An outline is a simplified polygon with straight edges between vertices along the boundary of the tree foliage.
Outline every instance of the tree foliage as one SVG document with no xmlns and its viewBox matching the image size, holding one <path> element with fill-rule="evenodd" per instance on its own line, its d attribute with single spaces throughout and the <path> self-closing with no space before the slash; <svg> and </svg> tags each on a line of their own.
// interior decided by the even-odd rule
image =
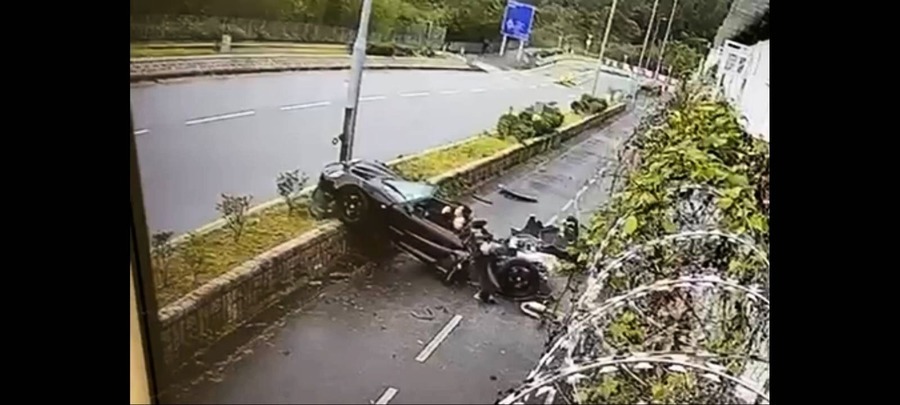
<svg viewBox="0 0 900 405">
<path fill-rule="evenodd" d="M 353 28 L 357 26 L 360 0 L 144 0 L 133 3 L 132 12 L 137 15 L 156 14 L 181 14 L 287 20 Z M 373 0 L 372 30 L 387 30 L 413 22 L 429 22 L 448 28 L 447 41 L 475 41 L 499 39 L 499 29 L 506 0 Z M 611 8 L 612 0 L 520 0 L 538 6 L 531 43 L 544 47 L 558 46 L 560 39 L 580 50 L 590 34 L 594 37 L 590 51 L 596 52 Z M 680 41 L 699 51 L 712 39 L 728 11 L 730 0 L 679 0 L 672 28 L 671 40 Z M 610 44 L 641 45 L 648 26 L 653 2 L 648 0 L 619 0 L 610 35 Z M 657 15 L 667 19 L 673 3 L 661 0 Z M 661 41 L 665 27 L 664 23 L 657 35 L 656 42 Z"/>
</svg>

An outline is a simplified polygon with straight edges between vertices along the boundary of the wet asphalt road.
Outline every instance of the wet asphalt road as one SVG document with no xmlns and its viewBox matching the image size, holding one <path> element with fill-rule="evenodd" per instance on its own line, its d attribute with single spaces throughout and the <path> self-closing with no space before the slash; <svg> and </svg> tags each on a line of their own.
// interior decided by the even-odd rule
<svg viewBox="0 0 900 405">
<path fill-rule="evenodd" d="M 276 197 L 275 177 L 281 172 L 298 168 L 314 178 L 325 164 L 337 159 L 339 148 L 331 143 L 341 130 L 343 110 L 347 95 L 347 71 L 322 71 L 179 80 L 158 84 L 132 86 L 131 95 L 148 226 L 152 232 L 168 230 L 180 233 L 194 229 L 218 218 L 215 206 L 221 193 L 252 195 L 254 205 Z M 555 101 L 568 105 L 581 91 L 552 84 L 564 72 L 587 69 L 586 65 L 572 64 L 524 73 L 518 72 L 369 71 L 364 74 L 355 146 L 355 157 L 386 160 L 468 137 L 493 127 L 497 118 L 511 107 L 522 108 L 537 101 Z M 629 79 L 605 74 L 602 90 L 626 87 Z"/>
<path fill-rule="evenodd" d="M 301 311 L 286 317 L 267 342 L 254 344 L 243 358 L 225 369 L 221 381 L 200 383 L 175 400 L 179 403 L 231 404 L 246 403 L 367 403 L 389 397 L 390 404 L 490 404 L 497 399 L 500 392 L 517 386 L 536 362 L 542 352 L 545 336 L 537 321 L 521 313 L 516 304 L 503 300 L 493 307 L 473 300 L 474 288 L 469 286 L 447 287 L 425 266 L 404 255 L 399 255 L 385 268 L 373 273 L 371 278 L 354 282 L 341 296 L 343 300 L 326 298 Z M 522 226 L 530 213 L 544 220 L 557 216 L 561 218 L 575 209 L 571 200 L 580 194 L 581 218 L 587 218 L 587 208 L 597 206 L 605 200 L 609 180 L 597 176 L 598 170 L 613 156 L 615 145 L 629 135 L 640 118 L 638 108 L 604 127 L 573 140 L 550 158 L 527 165 L 482 188 L 477 194 L 488 198 L 494 205 L 471 202 L 476 215 L 488 219 L 490 228 L 498 235 L 505 235 L 509 226 Z M 456 314 L 462 317 L 459 324 L 423 363 L 414 359 Z M 533 204 L 509 200 L 495 192 L 498 183 L 539 198 L 539 203 Z M 423 312 L 428 307 L 434 312 L 434 320 L 420 320 L 410 315 L 411 311 Z"/>
</svg>

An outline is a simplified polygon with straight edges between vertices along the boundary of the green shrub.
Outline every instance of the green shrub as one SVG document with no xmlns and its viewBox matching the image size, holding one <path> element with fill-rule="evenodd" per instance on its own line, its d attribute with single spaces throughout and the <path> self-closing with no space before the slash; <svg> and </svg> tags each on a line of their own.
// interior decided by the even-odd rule
<svg viewBox="0 0 900 405">
<path fill-rule="evenodd" d="M 430 47 L 429 46 L 425 46 L 425 47 L 419 49 L 417 53 L 417 56 L 430 57 L 428 58 L 434 57 L 436 56 L 436 52 Z"/>
<path fill-rule="evenodd" d="M 551 133 L 561 126 L 564 120 L 564 116 L 560 110 L 553 104 L 549 104 L 537 103 L 516 114 L 511 111 L 501 116 L 498 121 L 497 130 L 498 135 L 502 137 L 513 137 L 521 141 L 538 136 L 546 135 Z"/>
<path fill-rule="evenodd" d="M 571 109 L 576 113 L 580 115 L 584 115 L 597 114 L 605 111 L 608 106 L 606 100 L 597 98 L 587 94 L 583 94 L 580 100 L 573 101 L 571 104 Z"/>
</svg>

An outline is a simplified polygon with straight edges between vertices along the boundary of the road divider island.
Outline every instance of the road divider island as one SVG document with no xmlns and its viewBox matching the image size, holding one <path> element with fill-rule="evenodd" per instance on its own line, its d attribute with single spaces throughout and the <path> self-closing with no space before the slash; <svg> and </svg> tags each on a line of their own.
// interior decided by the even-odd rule
<svg viewBox="0 0 900 405">
<path fill-rule="evenodd" d="M 308 212 L 308 176 L 294 171 L 280 174 L 276 180 L 280 198 L 251 208 L 249 196 L 224 196 L 217 207 L 224 218 L 182 237 L 172 238 L 172 232 L 157 232 L 151 236 L 151 246 L 164 361 L 167 370 L 177 370 L 214 343 L 287 295 L 306 287 L 322 285 L 340 261 L 354 250 L 342 225 L 336 220 L 315 220 Z M 549 152 L 577 135 L 608 122 L 627 109 L 624 103 L 612 103 L 586 95 L 572 103 L 570 111 L 563 112 L 556 106 L 539 103 L 523 111 L 504 114 L 493 131 L 416 154 L 396 159 L 386 164 L 408 178 L 437 184 L 448 197 L 462 195 L 536 156 Z"/>
</svg>

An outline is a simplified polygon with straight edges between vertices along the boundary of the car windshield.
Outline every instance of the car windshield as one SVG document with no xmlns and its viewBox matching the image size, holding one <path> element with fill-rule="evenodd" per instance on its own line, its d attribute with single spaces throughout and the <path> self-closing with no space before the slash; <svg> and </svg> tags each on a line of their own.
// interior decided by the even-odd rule
<svg viewBox="0 0 900 405">
<path fill-rule="evenodd" d="M 392 194 L 397 196 L 399 201 L 404 202 L 410 202 L 417 201 L 429 198 L 433 196 L 437 189 L 435 186 L 423 183 L 413 182 L 398 180 L 384 180 L 386 190 L 387 190 Z"/>
</svg>

